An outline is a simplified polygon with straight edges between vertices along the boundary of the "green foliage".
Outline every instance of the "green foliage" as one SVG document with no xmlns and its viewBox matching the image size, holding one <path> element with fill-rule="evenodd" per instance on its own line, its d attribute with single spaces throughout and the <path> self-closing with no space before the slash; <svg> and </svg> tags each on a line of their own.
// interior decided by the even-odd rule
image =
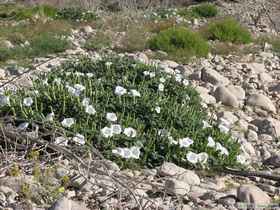
<svg viewBox="0 0 280 210">
<path fill-rule="evenodd" d="M 191 10 L 194 16 L 200 17 L 211 18 L 209 17 L 214 17 L 218 14 L 218 10 L 216 6 L 213 4 L 208 3 L 205 3 L 201 4 L 192 8 Z"/>
<path fill-rule="evenodd" d="M 66 49 L 70 47 L 69 41 L 63 36 L 52 33 L 42 33 L 42 34 L 35 36 L 30 42 L 30 44 L 24 45 L 17 45 L 13 48 L 9 49 L 5 48 L 0 48 L 0 61 L 5 61 L 9 59 L 19 59 L 32 58 L 38 56 L 44 56 L 49 54 L 62 52 L 66 50 Z"/>
<path fill-rule="evenodd" d="M 229 42 L 236 43 L 240 44 L 240 43 L 244 44 L 252 42 L 252 38 L 250 33 L 247 29 L 242 26 L 235 20 L 231 18 L 225 18 L 227 19 L 217 21 L 209 24 L 205 32 L 205 36 L 209 39 L 214 40 L 219 40 L 225 42 Z"/>
<path fill-rule="evenodd" d="M 75 7 L 71 7 L 69 8 L 65 8 L 61 9 L 57 12 L 56 17 L 58 19 L 64 19 L 76 22 L 85 22 L 95 20 L 97 19 L 97 15 L 92 11 L 88 11 L 81 8 Z"/>
<path fill-rule="evenodd" d="M 272 47 L 272 51 L 277 52 L 275 53 L 280 53 L 280 37 L 278 36 L 262 36 L 258 37 L 255 41 L 255 43 L 256 43 L 263 46 L 266 44 L 264 43 L 270 44 Z"/>
<path fill-rule="evenodd" d="M 149 45 L 151 49 L 163 50 L 171 54 L 175 58 L 179 58 L 183 56 L 187 59 L 193 56 L 204 57 L 202 56 L 207 56 L 207 55 L 209 51 L 209 46 L 208 44 L 198 33 L 190 31 L 189 29 L 182 27 L 174 27 L 169 29 L 162 31 L 151 39 L 150 41 L 149 39 Z"/>
<path fill-rule="evenodd" d="M 103 31 L 98 31 L 95 36 L 94 36 L 87 40 L 84 47 L 89 50 L 99 50 L 105 48 L 110 48 L 112 45 L 112 38 L 110 34 L 102 32 Z"/>
<path fill-rule="evenodd" d="M 84 136 L 88 146 L 92 145 L 102 152 L 105 157 L 117 162 L 122 167 L 155 167 L 166 161 L 174 162 L 185 167 L 213 167 L 232 166 L 236 165 L 236 157 L 239 152 L 239 144 L 232 140 L 228 134 L 221 132 L 215 124 L 209 127 L 203 126 L 208 117 L 200 103 L 200 98 L 197 92 L 187 84 L 187 80 L 183 79 L 181 74 L 171 75 L 154 66 L 148 66 L 125 57 L 112 56 L 94 60 L 87 58 L 82 58 L 78 61 L 70 61 L 58 69 L 40 77 L 34 81 L 34 86 L 29 90 L 18 89 L 16 93 L 11 94 L 8 92 L 4 93 L 10 97 L 10 103 L 0 107 L 0 115 L 12 115 L 30 122 L 39 121 L 60 127 L 64 126 L 66 135 L 70 144 L 78 143 L 72 138 L 78 133 Z M 118 148 L 130 148 L 133 147 L 140 148 L 140 157 L 125 159 L 112 152 Z M 185 157 L 190 151 L 197 153 L 206 152 L 209 156 L 205 163 L 192 165 Z M 229 151 L 228 155 L 222 154 L 216 149 L 207 145 L 209 135 Z M 103 129 L 106 127 L 112 132 L 111 128 L 112 124 L 119 124 L 123 131 L 117 134 L 106 136 Z M 188 147 L 180 147 L 178 140 L 187 137 L 193 139 L 193 143 Z M 117 86 L 125 87 L 127 92 L 122 95 L 117 95 L 115 91 Z M 65 118 L 74 118 L 74 124 L 67 127 L 62 123 Z M 107 113 L 116 113 L 117 121 L 111 122 L 106 117 Z M 129 127 L 135 129 L 136 133 L 132 136 L 125 133 L 123 129 Z M 32 102 L 30 106 L 24 103 L 25 97 L 32 97 Z M 91 114 L 86 110 L 91 104 L 97 112 Z M 138 90 L 139 96 L 132 95 L 130 90 Z M 49 113 L 53 113 L 51 120 L 46 117 Z"/>
</svg>

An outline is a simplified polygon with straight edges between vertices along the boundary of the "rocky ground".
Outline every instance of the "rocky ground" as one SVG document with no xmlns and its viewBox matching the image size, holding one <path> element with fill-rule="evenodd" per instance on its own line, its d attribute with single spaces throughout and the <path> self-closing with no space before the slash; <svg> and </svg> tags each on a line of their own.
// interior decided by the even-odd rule
<svg viewBox="0 0 280 210">
<path fill-rule="evenodd" d="M 90 157 L 82 162 L 63 151 L 57 151 L 56 167 L 51 171 L 50 175 L 43 175 L 43 180 L 37 181 L 30 173 L 30 165 L 34 164 L 34 160 L 24 160 L 27 169 L 18 176 L 7 175 L 7 168 L 0 169 L 0 209 L 7 210 L 34 209 L 70 210 L 105 209 L 210 209 L 230 210 L 243 209 L 280 209 L 280 193 L 279 188 L 280 176 L 280 158 L 279 153 L 280 139 L 280 57 L 271 51 L 270 45 L 266 45 L 264 49 L 259 49 L 254 53 L 250 54 L 219 56 L 221 55 L 209 55 L 208 58 L 197 59 L 186 65 L 182 65 L 173 61 L 167 60 L 162 61 L 149 59 L 150 51 L 127 54 L 145 63 L 158 63 L 165 71 L 170 72 L 180 71 L 189 79 L 192 85 L 199 93 L 213 121 L 229 121 L 232 135 L 241 143 L 243 152 L 247 154 L 245 162 L 248 166 L 247 170 L 261 172 L 266 175 L 279 176 L 278 181 L 269 177 L 265 178 L 259 174 L 253 176 L 235 175 L 225 172 L 208 172 L 189 170 L 179 167 L 172 163 L 166 162 L 161 166 L 155 169 L 131 170 L 120 170 L 116 164 L 105 160 L 95 161 L 94 157 Z M 60 55 L 49 58 L 38 58 L 34 60 L 34 65 L 44 63 L 28 73 L 23 73 L 28 69 L 12 67 L 0 69 L 1 84 L 11 88 L 26 86 L 30 86 L 30 79 L 35 72 L 50 71 L 52 67 L 59 65 L 67 58 L 75 57 L 79 55 L 98 56 L 98 53 L 82 49 L 79 44 L 81 39 L 88 33 L 94 33 L 90 26 L 86 26 L 82 30 L 73 32 L 73 42 L 77 49 L 71 49 Z M 63 192 L 64 196 L 55 201 L 51 207 L 46 205 L 55 192 L 49 190 L 65 177 L 69 177 L 67 190 Z M 19 160 L 21 156 L 12 151 L 1 154 L 1 161 L 11 164 L 12 160 Z M 267 31 L 276 33 L 272 26 L 266 25 Z M 95 166 L 96 171 L 87 170 L 86 166 Z M 261 30 L 257 28 L 252 28 L 257 34 Z M 21 199 L 29 195 L 29 200 Z M 28 183 L 24 189 L 23 183 Z M 239 7 L 241 3 L 234 6 Z M 232 10 L 227 10 L 230 14 Z"/>
</svg>

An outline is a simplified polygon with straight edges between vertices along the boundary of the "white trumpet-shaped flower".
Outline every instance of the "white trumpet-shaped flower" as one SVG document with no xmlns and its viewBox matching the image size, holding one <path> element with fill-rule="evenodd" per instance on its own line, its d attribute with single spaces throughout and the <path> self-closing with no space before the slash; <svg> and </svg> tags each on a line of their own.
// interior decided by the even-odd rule
<svg viewBox="0 0 280 210">
<path fill-rule="evenodd" d="M 30 97 L 26 97 L 28 98 L 24 98 L 23 101 L 24 106 L 30 107 L 33 103 L 33 99 Z"/>
<path fill-rule="evenodd" d="M 158 113 L 158 115 L 161 111 L 161 108 L 158 106 L 156 107 L 155 108 L 156 113 Z"/>
<path fill-rule="evenodd" d="M 20 130 L 24 130 L 28 128 L 29 124 L 28 122 L 24 122 L 22 123 L 21 123 L 16 127 Z"/>
<path fill-rule="evenodd" d="M 106 138 L 109 138 L 113 136 L 113 130 L 109 127 L 105 127 L 101 129 L 101 135 Z"/>
<path fill-rule="evenodd" d="M 86 106 L 90 105 L 90 98 L 84 98 L 82 101 L 82 105 L 86 107 Z"/>
<path fill-rule="evenodd" d="M 78 144 L 83 145 L 86 143 L 85 138 L 84 136 L 78 133 L 72 138 L 73 142 L 74 142 Z"/>
<path fill-rule="evenodd" d="M 117 121 L 117 115 L 114 113 L 107 113 L 106 115 L 106 119 L 111 122 L 113 122 Z"/>
<path fill-rule="evenodd" d="M 207 146 L 210 147 L 214 148 L 216 144 L 213 138 L 209 136 L 208 139 L 208 141 Z"/>
<path fill-rule="evenodd" d="M 10 105 L 10 97 L 9 96 L 1 95 L 0 96 L 0 107 L 3 106 L 9 105 L 8 106 Z"/>
<path fill-rule="evenodd" d="M 113 134 L 118 134 L 116 135 L 121 134 L 122 130 L 122 129 L 121 125 L 117 124 L 112 124 L 114 125 L 111 125 L 110 129 L 111 129 Z"/>
<path fill-rule="evenodd" d="M 124 87 L 120 86 L 116 86 L 114 93 L 118 96 L 121 96 L 127 93 L 127 91 Z"/>
<path fill-rule="evenodd" d="M 68 128 L 70 128 L 73 124 L 74 126 L 75 120 L 74 118 L 65 118 L 61 123 L 63 127 Z"/>
<path fill-rule="evenodd" d="M 129 128 L 125 128 L 123 133 L 127 136 L 130 137 L 134 138 L 135 136 L 136 138 L 137 132 L 134 128 L 128 127 Z"/>
<path fill-rule="evenodd" d="M 183 139 L 179 139 L 179 145 L 182 149 L 182 147 L 185 148 L 190 147 L 194 142 L 192 139 L 188 138 L 181 138 Z"/>
<path fill-rule="evenodd" d="M 219 150 L 221 154 L 224 155 L 228 156 L 229 154 L 228 150 L 218 142 L 216 144 L 216 149 L 218 152 Z"/>
<path fill-rule="evenodd" d="M 47 121 L 52 122 L 54 119 L 55 114 L 52 112 L 46 115 L 48 116 L 45 117 L 45 121 Z"/>
<path fill-rule="evenodd" d="M 94 115 L 96 112 L 95 108 L 91 105 L 89 105 L 85 107 L 85 112 L 91 115 Z"/>
<path fill-rule="evenodd" d="M 208 160 L 208 156 L 209 157 L 207 153 L 203 152 L 201 153 L 199 153 L 198 156 L 198 161 L 202 164 L 206 164 Z"/>
<path fill-rule="evenodd" d="M 164 86 L 161 82 L 158 86 L 158 90 L 162 92 L 163 90 L 164 92 Z"/>
<path fill-rule="evenodd" d="M 141 96 L 140 92 L 134 89 L 132 89 L 131 91 L 130 89 L 130 94 L 134 97 L 141 97 Z"/>
<path fill-rule="evenodd" d="M 193 164 L 195 164 L 199 162 L 199 159 L 197 154 L 193 152 L 191 152 L 191 151 L 187 153 L 186 157 L 189 162 Z"/>
</svg>

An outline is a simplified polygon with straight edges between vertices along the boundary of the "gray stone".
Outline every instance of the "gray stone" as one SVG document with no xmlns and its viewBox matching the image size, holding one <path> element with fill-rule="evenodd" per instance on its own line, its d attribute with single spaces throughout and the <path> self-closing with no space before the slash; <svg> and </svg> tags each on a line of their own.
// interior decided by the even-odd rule
<svg viewBox="0 0 280 210">
<path fill-rule="evenodd" d="M 266 71 L 265 65 L 262 63 L 249 63 L 248 62 L 247 67 L 253 71 L 251 72 L 258 74 L 262 73 Z"/>
<path fill-rule="evenodd" d="M 227 106 L 231 106 L 236 108 L 239 107 L 239 102 L 235 96 L 224 86 L 218 86 L 215 91 L 214 94 L 215 97 L 217 101 L 221 101 L 222 103 L 223 104 Z"/>
<path fill-rule="evenodd" d="M 272 118 L 269 118 L 265 119 L 256 119 L 252 121 L 253 124 L 257 126 L 259 130 L 259 134 L 265 134 L 270 135 L 276 138 L 279 137 L 280 137 L 280 121 Z"/>
<path fill-rule="evenodd" d="M 219 112 L 217 115 L 219 119 L 222 118 L 229 122 L 231 125 L 237 122 L 238 121 L 238 117 L 233 114 L 232 112 L 228 111 L 221 111 L 223 112 Z"/>
<path fill-rule="evenodd" d="M 273 166 L 277 168 L 280 168 L 280 155 L 274 155 L 270 157 L 264 161 L 264 164 L 267 165 Z"/>
<path fill-rule="evenodd" d="M 169 179 L 165 181 L 165 189 L 167 193 L 171 194 L 180 195 L 182 196 L 186 194 L 190 191 L 190 187 L 186 182 L 177 180 L 175 179 Z"/>
<path fill-rule="evenodd" d="M 261 108 L 268 111 L 275 113 L 276 111 L 276 109 L 273 103 L 267 96 L 260 94 L 254 94 L 250 96 L 249 97 L 247 100 L 247 104 L 252 106 Z"/>
<path fill-rule="evenodd" d="M 258 140 L 258 136 L 257 132 L 256 132 L 253 130 L 250 129 L 248 130 L 246 135 L 248 140 L 251 141 L 257 141 Z"/>
<path fill-rule="evenodd" d="M 254 204 L 259 205 L 266 205 L 271 204 L 271 198 L 263 191 L 259 188 L 253 185 L 242 185 L 244 186 L 240 186 L 237 190 L 237 198 L 242 202 Z"/>
<path fill-rule="evenodd" d="M 244 90 L 241 86 L 228 85 L 227 88 L 231 94 L 235 96 L 238 100 L 242 100 L 241 101 L 245 99 L 245 96 L 246 94 Z"/>
<path fill-rule="evenodd" d="M 267 73 L 260 73 L 258 76 L 260 81 L 264 84 L 270 83 L 273 82 L 273 78 Z"/>
<path fill-rule="evenodd" d="M 169 162 L 164 162 L 166 163 L 163 163 L 158 172 L 160 176 L 169 176 L 180 181 L 182 181 L 190 185 L 199 185 L 200 183 L 200 179 L 196 174 L 194 171 L 183 169 L 185 168 L 178 167 L 178 166 L 174 164 Z"/>
<path fill-rule="evenodd" d="M 202 81 L 212 83 L 210 84 L 217 85 L 225 85 L 229 84 L 229 80 L 225 77 L 223 76 L 218 72 L 212 69 L 208 68 L 203 68 L 205 69 L 202 69 L 201 73 L 201 77 Z"/>
<path fill-rule="evenodd" d="M 85 205 L 84 203 L 74 201 L 70 200 L 66 197 L 63 197 L 61 198 L 52 205 L 49 209 L 50 210 L 89 210 Z"/>
</svg>

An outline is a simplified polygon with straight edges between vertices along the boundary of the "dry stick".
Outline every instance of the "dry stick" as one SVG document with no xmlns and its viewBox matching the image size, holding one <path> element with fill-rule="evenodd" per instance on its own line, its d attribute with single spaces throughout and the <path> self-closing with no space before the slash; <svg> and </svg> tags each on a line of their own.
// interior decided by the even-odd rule
<svg viewBox="0 0 280 210">
<path fill-rule="evenodd" d="M 64 155 L 70 159 L 73 159 L 77 161 L 83 168 L 88 169 L 88 165 L 81 160 L 81 158 L 74 154 L 72 152 L 65 148 L 46 141 L 42 139 L 40 139 L 29 137 L 29 140 L 37 144 L 43 145 L 47 145 L 50 149 L 54 150 Z M 129 189 L 126 185 L 116 178 L 116 177 L 108 175 L 108 174 L 96 168 L 92 168 L 91 166 L 90 170 L 92 173 L 96 173 L 101 175 L 108 176 L 114 181 L 120 185 L 121 186 L 128 190 L 128 191 L 132 196 L 137 203 L 141 210 L 142 209 L 143 209 L 142 205 L 139 202 L 135 195 L 133 191 Z M 19 135 L 18 131 L 14 130 L 13 132 L 11 128 L 5 129 L 3 126 L 3 130 L 6 136 L 10 138 L 15 138 L 17 137 L 24 140 L 28 137 L 22 133 Z"/>
<path fill-rule="evenodd" d="M 263 3 L 261 4 L 263 8 L 265 13 L 268 17 L 276 32 L 280 32 L 279 31 L 275 23 L 272 19 L 271 16 L 270 16 L 268 11 Z"/>
<path fill-rule="evenodd" d="M 42 65 L 45 64 L 50 61 L 56 58 L 55 56 L 54 58 L 50 58 L 43 62 L 39 64 L 33 66 L 29 69 L 27 71 L 23 72 L 7 81 L 0 85 L 0 89 L 1 88 L 20 78 L 22 76 L 35 70 Z"/>
</svg>

